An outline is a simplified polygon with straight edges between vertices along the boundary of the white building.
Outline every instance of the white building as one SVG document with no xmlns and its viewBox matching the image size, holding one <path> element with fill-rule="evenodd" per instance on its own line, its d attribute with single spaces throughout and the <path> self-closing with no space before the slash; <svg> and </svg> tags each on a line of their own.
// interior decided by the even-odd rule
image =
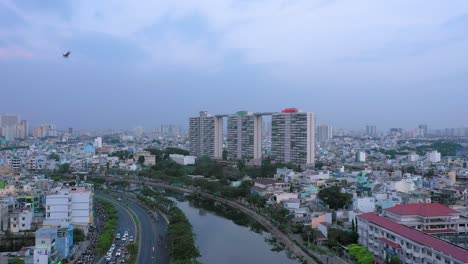
<svg viewBox="0 0 468 264">
<path fill-rule="evenodd" d="M 375 205 L 376 199 L 372 197 L 357 197 L 353 198 L 353 207 L 363 213 L 375 212 Z"/>
<path fill-rule="evenodd" d="M 73 187 L 70 189 L 71 197 L 71 208 L 72 212 L 71 217 L 71 223 L 76 226 L 79 226 L 86 231 L 87 227 L 94 222 L 93 207 L 93 200 L 94 192 L 89 188 L 82 186 L 79 187 Z"/>
<path fill-rule="evenodd" d="M 408 160 L 411 162 L 415 162 L 419 160 L 419 156 L 415 153 L 412 153 L 408 155 Z"/>
<path fill-rule="evenodd" d="M 428 153 L 427 152 L 426 157 L 429 162 L 436 163 L 441 161 L 441 153 L 437 151 L 433 151 Z"/>
<path fill-rule="evenodd" d="M 394 189 L 399 192 L 408 193 L 411 191 L 414 191 L 416 188 L 416 186 L 413 180 L 411 179 L 402 179 L 402 180 L 394 182 Z"/>
<path fill-rule="evenodd" d="M 284 201 L 287 201 L 291 199 L 296 199 L 297 201 L 298 195 L 297 193 L 282 192 L 280 193 L 275 194 L 275 197 L 276 203 L 280 203 Z"/>
<path fill-rule="evenodd" d="M 326 180 L 330 178 L 330 171 L 324 170 L 319 171 L 311 170 L 305 170 L 307 171 L 303 172 L 303 176 L 304 180 L 315 183 L 319 181 Z"/>
<path fill-rule="evenodd" d="M 97 148 L 102 148 L 103 144 L 102 142 L 102 138 L 101 137 L 97 137 L 94 141 L 94 146 Z"/>
<path fill-rule="evenodd" d="M 356 162 L 365 162 L 366 160 L 366 153 L 362 151 L 357 151 L 356 154 Z"/>
<path fill-rule="evenodd" d="M 384 263 L 387 256 L 391 255 L 398 256 L 403 263 L 411 264 L 414 263 L 437 264 L 441 263 L 456 264 L 468 263 L 468 255 L 466 250 L 462 248 L 409 227 L 373 213 L 365 213 L 357 217 L 358 221 L 358 234 L 359 236 L 358 243 L 365 247 L 379 259 L 378 263 Z"/>
<path fill-rule="evenodd" d="M 78 226 L 87 234 L 89 225 L 93 223 L 94 219 L 93 212 L 93 202 L 94 192 L 91 186 L 80 186 L 60 189 L 56 191 L 56 194 L 46 195 L 46 220 L 44 221 L 44 225 L 65 227 L 71 224 Z"/>
<path fill-rule="evenodd" d="M 56 245 L 57 233 L 56 229 L 48 228 L 44 228 L 36 231 L 35 238 L 35 244 L 33 262 L 35 264 L 43 264 L 56 263 L 57 258 L 58 258 L 57 254 Z M 50 258 L 51 262 L 48 262 Z"/>
<path fill-rule="evenodd" d="M 32 221 L 33 217 L 33 211 L 29 208 L 25 208 L 23 209 L 18 209 L 10 213 L 10 230 L 12 233 L 16 233 L 24 231 L 28 231 L 31 230 Z"/>
<path fill-rule="evenodd" d="M 46 196 L 46 218 L 43 225 L 64 226 L 68 226 L 71 221 L 72 210 L 71 205 L 72 200 L 71 196 L 69 192 L 61 192 L 61 193 L 49 195 Z"/>
<path fill-rule="evenodd" d="M 170 154 L 170 159 L 177 163 L 181 165 L 193 165 L 195 164 L 196 156 L 186 156 L 178 154 Z"/>
</svg>

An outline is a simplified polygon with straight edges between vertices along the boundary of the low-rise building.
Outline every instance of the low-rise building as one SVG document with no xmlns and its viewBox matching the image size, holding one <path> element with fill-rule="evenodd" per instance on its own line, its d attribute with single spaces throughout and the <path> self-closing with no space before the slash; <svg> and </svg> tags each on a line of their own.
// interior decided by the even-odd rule
<svg viewBox="0 0 468 264">
<path fill-rule="evenodd" d="M 449 207 L 438 203 L 421 203 L 419 204 L 408 204 L 400 205 L 384 210 L 384 216 L 397 223 L 402 224 L 429 234 L 460 233 L 468 233 L 468 220 L 460 217 L 460 212 Z"/>
<path fill-rule="evenodd" d="M 196 156 L 194 156 L 186 155 L 186 156 L 178 154 L 171 154 L 169 155 L 170 159 L 179 164 L 182 165 L 186 166 L 187 165 L 194 165 L 196 160 Z"/>
<path fill-rule="evenodd" d="M 384 263 L 383 261 L 389 256 L 398 256 L 402 262 L 408 264 L 413 263 L 436 264 L 442 263 L 457 264 L 468 263 L 468 255 L 466 250 L 462 248 L 409 227 L 373 213 L 365 213 L 357 217 L 358 221 L 358 226 L 359 244 L 365 247 L 372 253 L 379 258 L 379 262 Z"/>
<path fill-rule="evenodd" d="M 15 233 L 31 230 L 32 226 L 32 222 L 34 213 L 32 209 L 30 208 L 25 208 L 21 209 L 16 209 L 12 212 L 10 214 L 10 232 Z"/>
</svg>

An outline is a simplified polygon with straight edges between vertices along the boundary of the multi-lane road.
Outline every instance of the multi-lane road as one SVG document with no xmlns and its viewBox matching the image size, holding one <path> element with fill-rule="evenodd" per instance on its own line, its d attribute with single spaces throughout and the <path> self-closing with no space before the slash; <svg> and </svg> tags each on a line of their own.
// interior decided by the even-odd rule
<svg viewBox="0 0 468 264">
<path fill-rule="evenodd" d="M 138 259 L 138 263 L 166 264 L 169 263 L 169 257 L 166 240 L 167 228 L 167 224 L 163 217 L 158 213 L 152 217 L 149 211 L 132 198 L 125 196 L 120 193 L 118 195 L 121 201 L 117 201 L 116 196 L 101 193 L 98 195 L 114 203 L 119 215 L 118 231 L 122 234 L 127 230 L 129 225 L 131 225 L 132 230 L 137 230 L 136 224 L 128 210 L 133 211 L 139 220 L 141 228 L 141 233 L 137 233 L 133 231 L 129 231 L 129 235 L 135 235 L 135 239 L 140 239 L 140 247 Z M 126 209 L 123 205 L 127 207 Z"/>
</svg>

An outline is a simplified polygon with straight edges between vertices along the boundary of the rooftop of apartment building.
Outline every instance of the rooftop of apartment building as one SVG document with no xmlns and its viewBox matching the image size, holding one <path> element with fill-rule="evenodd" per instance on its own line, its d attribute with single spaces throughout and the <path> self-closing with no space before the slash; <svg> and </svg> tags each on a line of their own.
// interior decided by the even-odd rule
<svg viewBox="0 0 468 264">
<path fill-rule="evenodd" d="M 384 217 L 378 215 L 374 213 L 366 213 L 358 216 L 358 218 L 361 218 L 390 231 L 420 244 L 431 248 L 444 254 L 452 257 L 464 263 L 468 263 L 468 254 L 466 250 L 462 248 L 431 236 L 424 233 L 401 224 L 399 224 Z"/>
<path fill-rule="evenodd" d="M 460 212 L 440 203 L 417 203 L 413 204 L 409 204 L 397 205 L 393 207 L 386 209 L 386 211 L 396 214 L 401 215 L 412 215 L 424 217 L 433 217 L 448 216 L 452 216 L 460 213 Z"/>
</svg>

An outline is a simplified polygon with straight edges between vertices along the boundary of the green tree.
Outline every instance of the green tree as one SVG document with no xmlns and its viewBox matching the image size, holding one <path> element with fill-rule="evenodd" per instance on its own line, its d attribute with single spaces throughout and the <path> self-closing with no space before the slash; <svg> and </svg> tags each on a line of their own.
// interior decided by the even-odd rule
<svg viewBox="0 0 468 264">
<path fill-rule="evenodd" d="M 8 259 L 8 264 L 25 264 L 25 261 L 22 259 L 18 257 L 16 257 Z"/>
<path fill-rule="evenodd" d="M 85 240 L 85 235 L 83 230 L 78 228 L 75 228 L 73 231 L 73 235 L 74 243 L 76 243 L 81 242 Z"/>
<path fill-rule="evenodd" d="M 57 161 L 58 163 L 60 160 L 60 156 L 58 154 L 54 153 L 53 153 L 49 155 L 48 158 L 48 159 Z"/>
<path fill-rule="evenodd" d="M 395 256 L 391 256 L 387 255 L 386 264 L 402 264 L 402 262 L 399 257 Z"/>
<path fill-rule="evenodd" d="M 333 210 L 337 210 L 346 207 L 351 204 L 352 200 L 352 195 L 348 193 L 343 193 L 341 192 L 341 188 L 338 186 L 334 186 L 326 188 L 320 190 L 318 194 L 318 198 L 329 206 L 329 208 Z"/>
<path fill-rule="evenodd" d="M 406 172 L 411 174 L 415 174 L 416 172 L 416 168 L 414 166 L 410 166 L 406 168 Z"/>
<path fill-rule="evenodd" d="M 349 254 L 355 258 L 357 260 L 358 264 L 373 264 L 374 262 L 374 255 L 365 248 L 359 245 L 355 244 L 352 244 L 347 247 Z"/>
<path fill-rule="evenodd" d="M 69 173 L 70 171 L 70 164 L 68 163 L 63 163 L 65 164 L 61 164 L 58 169 L 58 172 L 61 173 Z"/>
</svg>

